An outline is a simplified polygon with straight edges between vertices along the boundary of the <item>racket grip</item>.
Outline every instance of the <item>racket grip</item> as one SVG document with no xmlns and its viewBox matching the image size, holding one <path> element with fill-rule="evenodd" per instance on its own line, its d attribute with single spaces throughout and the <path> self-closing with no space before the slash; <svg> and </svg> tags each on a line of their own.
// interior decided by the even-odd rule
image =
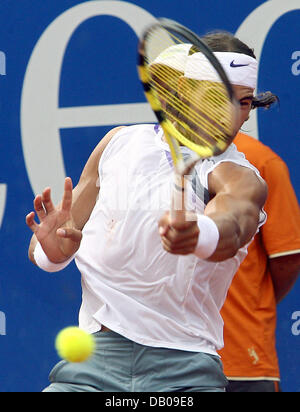
<svg viewBox="0 0 300 412">
<path fill-rule="evenodd" d="M 178 223 L 182 223 L 186 222 L 185 196 L 185 188 L 184 177 L 178 174 L 176 174 L 174 179 L 174 183 L 172 197 L 171 213 L 171 217 L 172 221 L 176 221 Z"/>
</svg>

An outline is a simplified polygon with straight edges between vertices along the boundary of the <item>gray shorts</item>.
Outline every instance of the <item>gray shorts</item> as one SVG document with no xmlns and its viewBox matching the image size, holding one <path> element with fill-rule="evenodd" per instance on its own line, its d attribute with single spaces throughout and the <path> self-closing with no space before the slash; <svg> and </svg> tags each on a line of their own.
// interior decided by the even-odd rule
<svg viewBox="0 0 300 412">
<path fill-rule="evenodd" d="M 137 344 L 114 332 L 99 332 L 94 335 L 96 340 L 96 350 L 93 356 L 86 362 L 79 364 L 73 364 L 63 361 L 57 364 L 50 373 L 50 379 L 51 385 L 44 390 L 44 392 L 224 392 L 227 385 L 227 381 L 223 373 L 222 363 L 218 357 L 203 353 L 198 353 L 162 348 L 155 348 Z"/>
</svg>

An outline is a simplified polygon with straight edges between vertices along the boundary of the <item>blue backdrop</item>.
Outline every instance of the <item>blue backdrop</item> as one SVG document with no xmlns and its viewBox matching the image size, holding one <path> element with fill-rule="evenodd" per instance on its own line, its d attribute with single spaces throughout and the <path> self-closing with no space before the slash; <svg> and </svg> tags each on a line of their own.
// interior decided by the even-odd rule
<svg viewBox="0 0 300 412">
<path fill-rule="evenodd" d="M 52 185 L 55 199 L 60 199 L 63 177 L 68 174 L 76 182 L 91 151 L 106 132 L 114 125 L 152 121 L 153 117 L 146 104 L 136 73 L 136 35 L 156 17 L 163 16 L 179 20 L 200 34 L 213 29 L 224 29 L 235 33 L 255 48 L 260 61 L 258 90 L 271 90 L 280 96 L 281 106 L 266 112 L 262 111 L 245 126 L 245 130 L 273 147 L 288 164 L 298 199 L 300 194 L 299 149 L 300 125 L 300 50 L 300 0 L 285 2 L 279 0 L 242 2 L 238 0 L 212 0 L 208 2 L 197 0 L 134 0 L 130 1 L 28 0 L 16 1 L 2 0 L 0 6 L 0 268 L 0 392 L 38 392 L 47 385 L 48 372 L 58 360 L 54 347 L 54 339 L 58 331 L 64 327 L 76 323 L 81 298 L 80 275 L 73 264 L 61 274 L 49 275 L 35 268 L 27 259 L 27 247 L 31 234 L 25 223 L 25 215 L 32 210 L 33 196 L 46 186 Z M 300 308 L 299 297 L 300 283 L 278 308 L 278 347 L 282 377 L 282 386 L 285 391 L 300 391 Z"/>
</svg>

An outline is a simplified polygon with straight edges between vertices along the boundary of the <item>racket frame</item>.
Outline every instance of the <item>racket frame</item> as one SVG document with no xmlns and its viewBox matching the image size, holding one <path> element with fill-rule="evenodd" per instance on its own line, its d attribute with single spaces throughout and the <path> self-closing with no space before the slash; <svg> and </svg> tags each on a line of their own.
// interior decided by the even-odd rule
<svg viewBox="0 0 300 412">
<path fill-rule="evenodd" d="M 174 165 L 175 174 L 171 213 L 174 220 L 183 222 L 187 220 L 185 214 L 184 176 L 189 174 L 197 162 L 201 159 L 219 155 L 225 151 L 232 142 L 234 136 L 226 142 L 220 141 L 211 148 L 204 148 L 192 142 L 181 134 L 167 117 L 161 106 L 158 96 L 151 86 L 152 77 L 148 70 L 149 64 L 145 56 L 145 45 L 149 36 L 156 28 L 160 28 L 186 38 L 186 43 L 190 43 L 195 47 L 197 51 L 201 52 L 214 67 L 226 88 L 229 98 L 233 105 L 237 105 L 232 86 L 220 62 L 207 45 L 194 32 L 175 21 L 164 18 L 158 18 L 157 22 L 148 27 L 143 33 L 140 39 L 138 47 L 138 71 L 145 95 L 156 117 L 164 132 L 165 137 L 169 146 Z M 191 159 L 185 163 L 180 148 L 180 144 L 185 145 L 193 151 Z M 174 206 L 182 204 L 182 208 L 179 210 Z"/>
</svg>

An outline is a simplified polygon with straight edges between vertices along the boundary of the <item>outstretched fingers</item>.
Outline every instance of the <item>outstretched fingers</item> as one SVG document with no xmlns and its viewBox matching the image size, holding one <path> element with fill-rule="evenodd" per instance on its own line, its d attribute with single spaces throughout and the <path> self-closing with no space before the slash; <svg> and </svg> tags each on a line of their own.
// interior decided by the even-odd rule
<svg viewBox="0 0 300 412">
<path fill-rule="evenodd" d="M 34 220 L 35 214 L 34 212 L 30 212 L 26 217 L 26 223 L 27 225 L 32 231 L 34 233 L 36 232 L 39 226 Z"/>
<path fill-rule="evenodd" d="M 62 203 L 62 210 L 70 212 L 72 205 L 72 198 L 73 184 L 71 178 L 68 177 L 65 179 L 64 192 Z"/>
<path fill-rule="evenodd" d="M 42 195 L 37 195 L 35 198 L 33 203 L 35 212 L 40 221 L 42 222 L 45 217 L 55 209 L 51 198 L 51 188 L 47 188 L 43 191 Z"/>
<path fill-rule="evenodd" d="M 37 217 L 41 223 L 46 219 L 48 215 L 55 211 L 56 209 L 52 201 L 51 193 L 51 189 L 48 187 L 40 194 L 36 196 L 33 203 L 34 211 L 29 213 L 26 217 L 26 224 L 35 234 L 40 226 L 35 220 L 35 217 Z M 72 205 L 72 196 L 73 186 L 71 178 L 65 178 L 64 192 L 62 201 L 61 205 L 61 209 L 66 212 L 70 212 Z M 75 240 L 79 239 L 81 235 L 81 232 L 69 235 L 69 232 L 67 236 L 62 235 L 63 231 L 59 237 L 68 237 L 72 239 L 74 237 Z"/>
<path fill-rule="evenodd" d="M 42 203 L 45 210 L 46 214 L 48 214 L 54 211 L 55 209 L 54 205 L 51 198 L 51 190 L 50 188 L 46 188 L 43 192 L 42 197 Z"/>
<path fill-rule="evenodd" d="M 36 212 L 37 216 L 41 222 L 45 217 L 46 215 L 46 212 L 43 205 L 42 197 L 41 195 L 37 195 L 35 198 L 33 203 L 35 212 Z"/>
</svg>

